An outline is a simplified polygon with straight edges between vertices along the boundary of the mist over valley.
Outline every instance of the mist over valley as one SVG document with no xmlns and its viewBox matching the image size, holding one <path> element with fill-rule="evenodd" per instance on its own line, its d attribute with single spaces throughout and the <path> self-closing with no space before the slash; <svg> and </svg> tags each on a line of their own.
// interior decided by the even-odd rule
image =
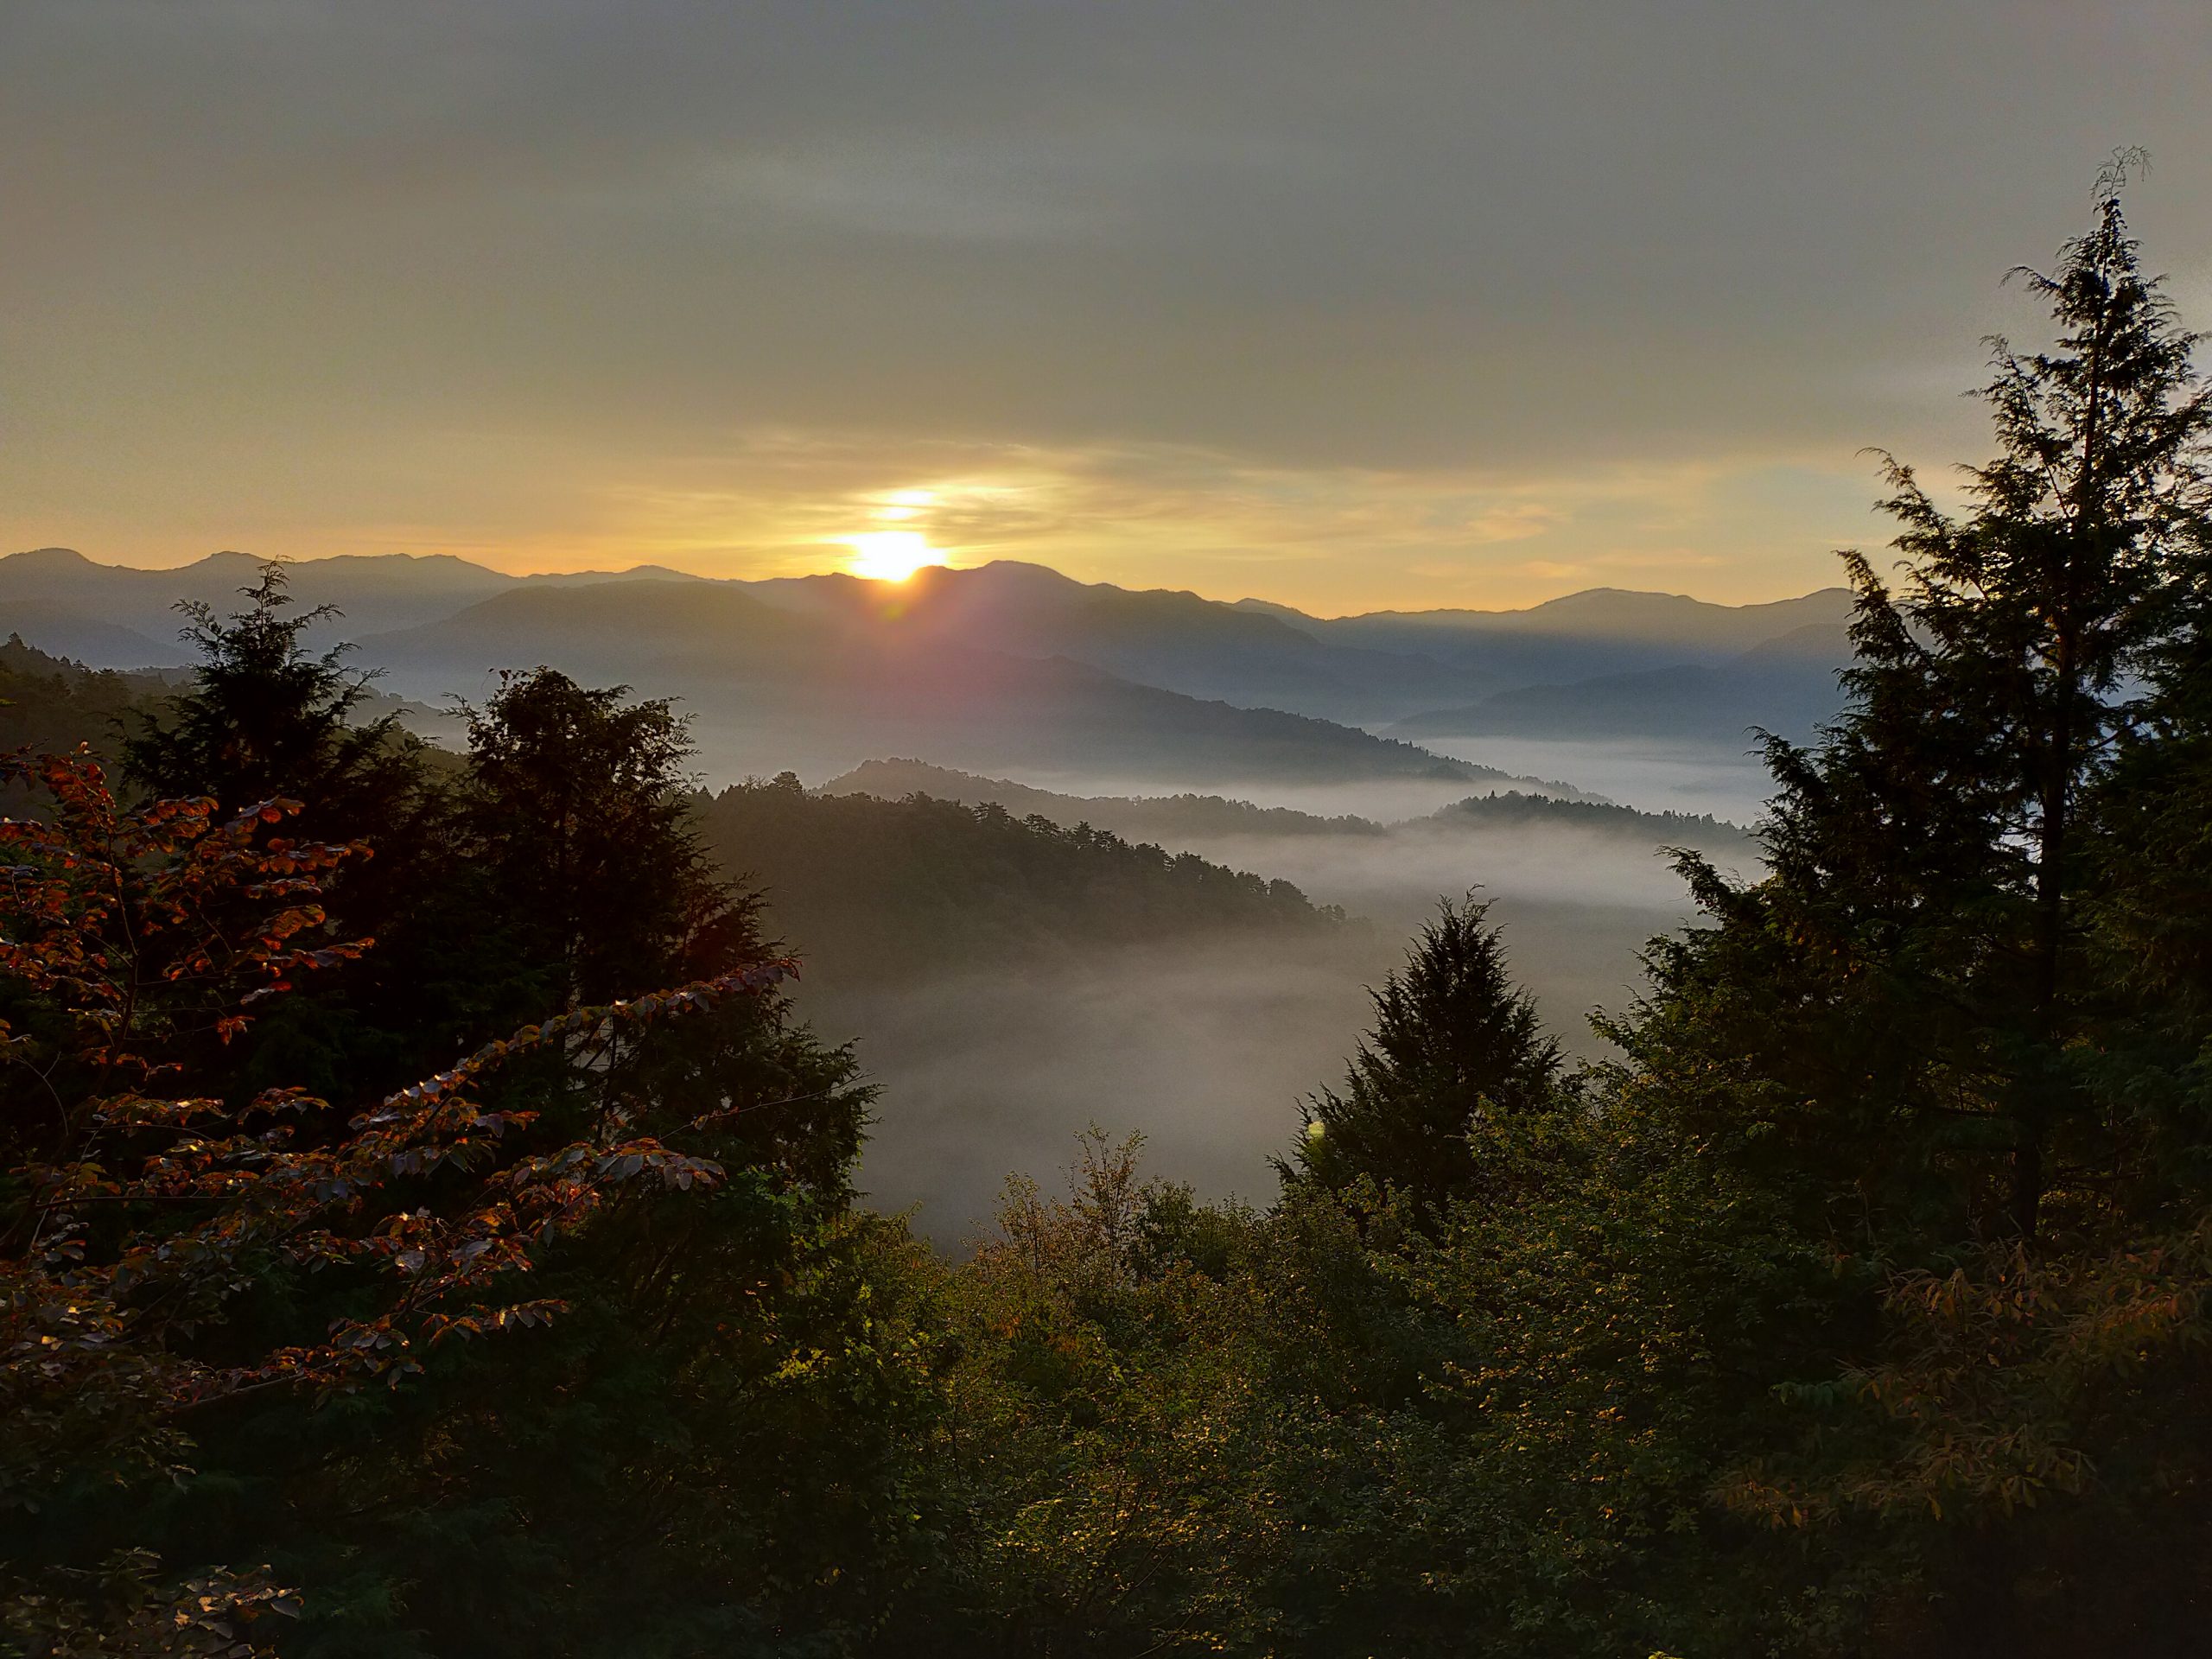
<svg viewBox="0 0 2212 1659">
<path fill-rule="evenodd" d="M 1512 967 L 1572 1053 L 1597 1052 L 1586 1015 L 1624 1007 L 1638 986 L 1637 955 L 1649 939 L 1688 920 L 1690 906 L 1663 849 L 1692 846 L 1733 872 L 1752 869 L 1758 850 L 1740 827 L 1714 820 L 1512 792 L 1472 797 L 1408 821 L 1319 817 L 1213 796 L 1077 798 L 907 761 L 870 763 L 805 795 L 795 783 L 724 791 L 704 818 L 723 857 L 762 886 L 771 914 L 809 964 L 798 999 L 825 1030 L 862 1033 L 864 1058 L 887 1092 L 861 1171 L 879 1200 L 918 1205 L 926 1230 L 960 1237 L 985 1214 L 1007 1166 L 1036 1173 L 1057 1167 L 1077 1130 L 1112 1119 L 1147 1134 L 1181 1174 L 1209 1195 L 1258 1198 L 1273 1187 L 1269 1162 L 1297 1128 L 1300 1100 L 1337 1071 L 1376 986 L 1442 899 L 1478 889 L 1502 927 Z M 1006 852 L 1032 818 L 1075 832 L 1078 825 L 1207 863 L 1217 881 L 1241 871 L 1294 886 L 1300 900 L 1217 916 L 1167 897 L 1167 870 L 1095 868 L 1078 857 L 1049 885 L 1056 896 L 1084 895 L 1076 909 L 1044 913 Z M 1001 849 L 916 851 L 925 832 Z"/>
</svg>

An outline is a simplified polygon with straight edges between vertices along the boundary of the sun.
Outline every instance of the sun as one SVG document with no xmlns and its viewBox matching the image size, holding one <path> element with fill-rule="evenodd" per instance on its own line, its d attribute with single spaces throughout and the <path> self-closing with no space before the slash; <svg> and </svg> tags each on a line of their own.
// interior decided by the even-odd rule
<svg viewBox="0 0 2212 1659">
<path fill-rule="evenodd" d="M 845 565 L 850 574 L 867 579 L 894 582 L 904 582 L 921 568 L 944 565 L 946 555 L 931 546 L 923 532 L 908 530 L 887 530 L 857 533 L 837 538 L 854 550 Z"/>
</svg>

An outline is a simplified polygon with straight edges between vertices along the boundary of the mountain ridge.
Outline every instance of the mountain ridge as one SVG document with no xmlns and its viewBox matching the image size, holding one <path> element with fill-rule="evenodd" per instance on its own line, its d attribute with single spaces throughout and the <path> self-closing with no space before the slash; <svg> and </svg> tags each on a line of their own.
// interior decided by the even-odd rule
<svg viewBox="0 0 2212 1659">
<path fill-rule="evenodd" d="M 363 660 L 388 667 L 400 685 L 425 696 L 479 690 L 491 668 L 543 663 L 587 678 L 619 681 L 687 701 L 706 762 L 733 776 L 795 767 L 841 770 L 874 753 L 925 751 L 959 764 L 1065 769 L 1167 780 L 1329 781 L 1376 779 L 1473 781 L 1489 770 L 1433 753 L 1408 742 L 1308 715 L 1202 698 L 1129 680 L 1069 658 L 1033 658 L 932 642 L 858 639 L 821 620 L 791 615 L 730 584 L 702 590 L 650 582 L 502 593 L 437 622 L 362 639 Z"/>
<path fill-rule="evenodd" d="M 843 573 L 748 580 L 700 577 L 660 567 L 515 577 L 451 554 L 345 554 L 287 564 L 292 594 L 302 607 L 333 605 L 343 614 L 313 632 L 318 645 L 343 637 L 418 658 L 471 607 L 505 598 L 565 635 L 577 659 L 626 680 L 669 658 L 671 638 L 686 638 L 699 658 L 686 670 L 726 681 L 733 656 L 784 661 L 776 632 L 792 626 L 865 677 L 932 653 L 956 665 L 1008 658 L 1051 665 L 1064 683 L 1076 666 L 1190 699 L 1307 718 L 1390 735 L 1564 736 L 1591 731 L 1711 741 L 1755 724 L 1797 729 L 1834 710 L 1830 688 L 1783 664 L 1832 654 L 1851 596 L 1840 588 L 1744 607 L 1621 588 L 1591 588 L 1520 610 L 1385 612 L 1324 620 L 1267 601 L 1211 601 L 1188 590 L 1085 582 L 1040 564 L 1001 560 L 969 569 L 926 568 L 902 585 L 870 582 Z M 231 610 L 261 562 L 233 550 L 160 571 L 98 563 L 73 550 L 50 547 L 0 557 L 0 626 L 104 666 L 141 668 L 183 661 L 176 605 L 181 599 Z M 681 587 L 686 604 L 634 617 L 632 639 L 615 639 L 612 624 L 638 607 L 613 590 Z M 589 651 L 571 613 L 523 598 L 587 590 L 601 596 Z M 1609 684 L 1623 677 L 1663 671 L 1656 701 Z M 501 660 L 537 660 L 542 650 L 510 627 Z M 1563 702 L 1611 712 L 1563 716 Z M 725 636 L 702 627 L 706 617 L 725 618 Z M 1566 698 L 1559 688 L 1605 681 Z"/>
</svg>

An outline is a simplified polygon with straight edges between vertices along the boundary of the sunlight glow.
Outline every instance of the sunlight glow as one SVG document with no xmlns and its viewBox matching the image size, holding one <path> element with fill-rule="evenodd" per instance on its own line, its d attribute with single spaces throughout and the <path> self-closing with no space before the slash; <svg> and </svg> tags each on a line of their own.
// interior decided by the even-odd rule
<svg viewBox="0 0 2212 1659">
<path fill-rule="evenodd" d="M 908 520 L 917 517 L 925 509 L 935 504 L 934 492 L 925 489 L 904 489 L 887 493 L 877 499 L 879 502 L 874 515 L 880 520 L 892 522 Z"/>
<path fill-rule="evenodd" d="M 845 564 L 849 573 L 867 579 L 894 582 L 904 582 L 923 567 L 944 565 L 946 554 L 930 546 L 925 535 L 918 531 L 892 530 L 856 533 L 838 539 L 855 550 Z"/>
</svg>

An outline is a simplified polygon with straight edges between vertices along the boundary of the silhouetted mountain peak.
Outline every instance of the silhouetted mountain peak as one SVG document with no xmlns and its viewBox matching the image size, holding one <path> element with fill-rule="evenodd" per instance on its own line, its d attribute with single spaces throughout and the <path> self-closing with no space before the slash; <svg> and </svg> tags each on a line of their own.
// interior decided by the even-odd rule
<svg viewBox="0 0 2212 1659">
<path fill-rule="evenodd" d="M 1837 588 L 1768 605 L 1738 607 L 1615 588 L 1589 589 L 1521 611 L 1444 611 L 1322 620 L 1262 600 L 1225 604 L 1188 591 L 1084 582 L 1032 561 L 1000 560 L 969 569 L 926 567 L 899 584 L 833 573 L 762 581 L 710 581 L 659 567 L 514 576 L 450 554 L 359 553 L 287 563 L 292 594 L 302 606 L 334 605 L 342 620 L 321 625 L 319 638 L 350 636 L 401 657 L 440 654 L 443 639 L 469 660 L 536 661 L 558 648 L 627 679 L 644 679 L 649 664 L 744 652 L 757 673 L 800 651 L 840 652 L 856 666 L 934 658 L 973 682 L 1011 680 L 1011 662 L 1028 661 L 1061 685 L 1089 675 L 1236 706 L 1369 725 L 1473 706 L 1507 690 L 1679 668 L 1831 664 L 1851 598 Z M 170 570 L 102 565 L 72 550 L 48 547 L 0 559 L 0 624 L 117 667 L 175 658 L 176 601 L 188 599 L 232 611 L 264 562 L 256 554 L 228 550 Z M 1528 701 L 1484 704 L 1481 731 L 1512 712 L 1535 707 Z M 1741 709 L 1741 721 L 1767 721 L 1764 685 Z"/>
</svg>

